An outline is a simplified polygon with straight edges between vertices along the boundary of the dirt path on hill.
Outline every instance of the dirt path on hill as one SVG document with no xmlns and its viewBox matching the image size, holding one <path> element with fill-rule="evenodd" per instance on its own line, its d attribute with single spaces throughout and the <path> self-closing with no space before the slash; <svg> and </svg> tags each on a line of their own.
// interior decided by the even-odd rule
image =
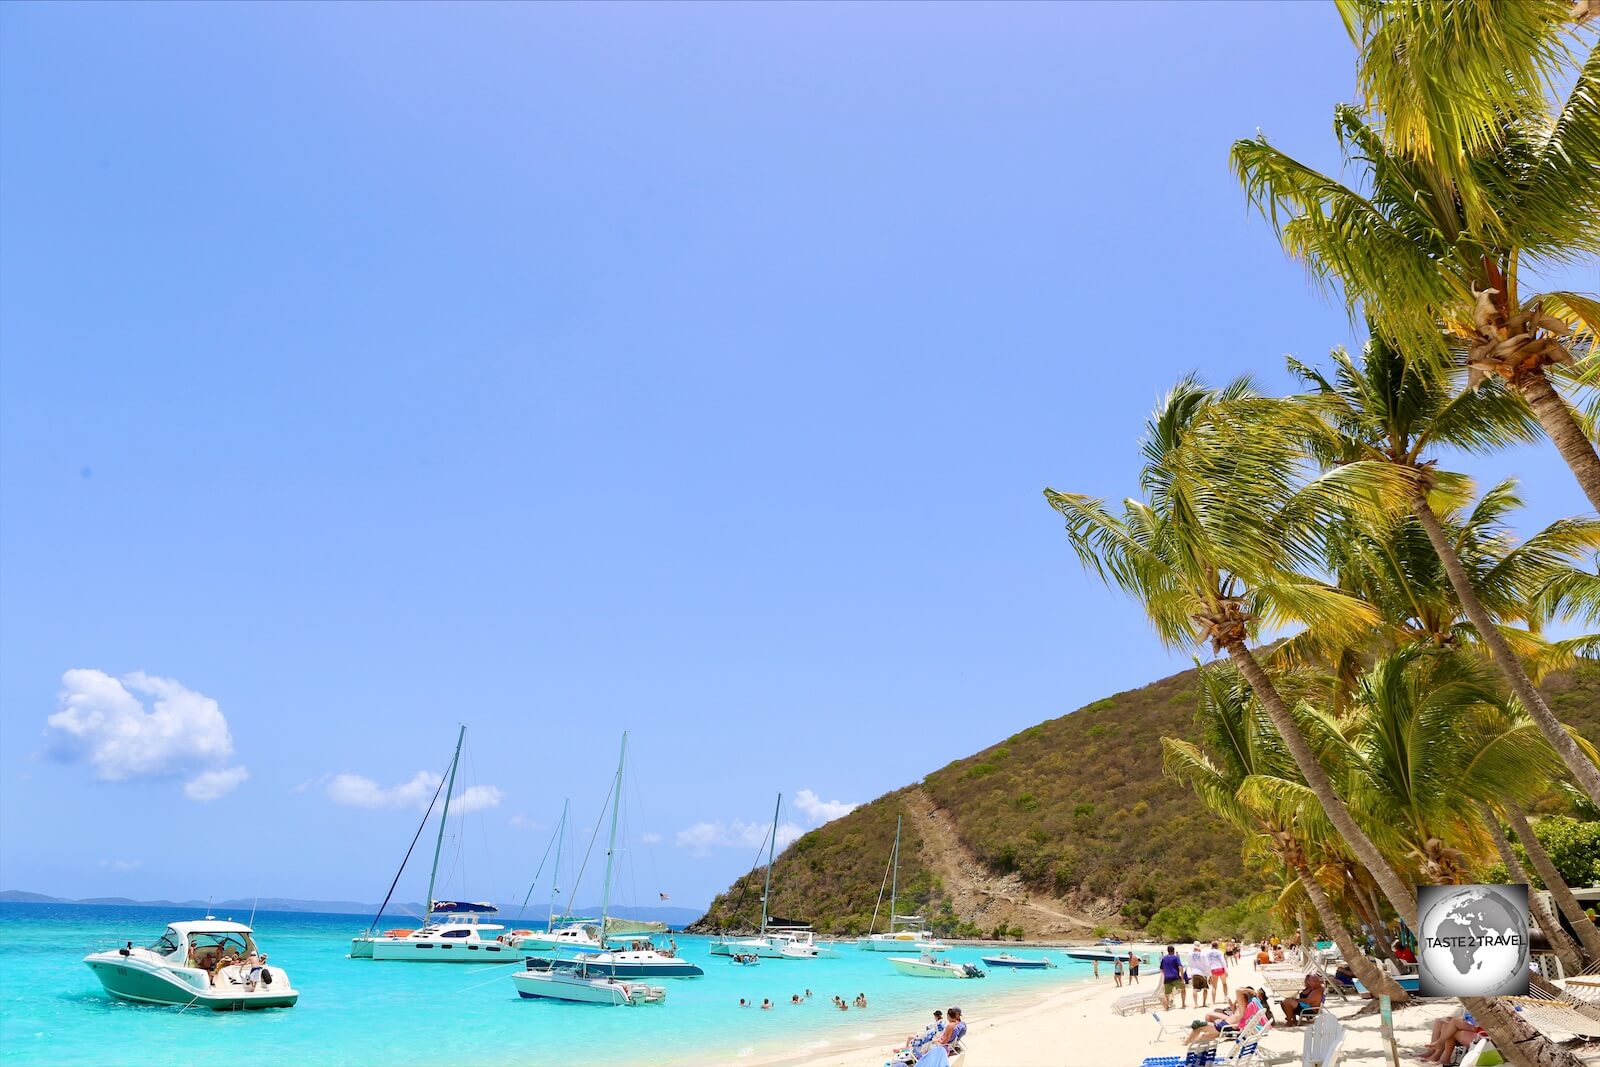
<svg viewBox="0 0 1600 1067">
<path fill-rule="evenodd" d="M 922 840 L 920 861 L 940 879 L 958 917 L 979 925 L 986 933 L 996 925 L 1021 926 L 1030 937 L 1082 935 L 1090 931 L 1097 921 L 1074 910 L 1068 902 L 1026 888 L 1018 874 L 997 876 L 988 871 L 960 839 L 949 813 L 940 809 L 922 788 L 914 788 L 906 794 L 905 811 Z"/>
</svg>

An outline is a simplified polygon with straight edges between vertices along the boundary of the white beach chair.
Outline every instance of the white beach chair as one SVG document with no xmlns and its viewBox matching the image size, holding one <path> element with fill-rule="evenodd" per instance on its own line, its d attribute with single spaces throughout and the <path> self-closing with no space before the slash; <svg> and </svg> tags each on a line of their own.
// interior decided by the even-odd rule
<svg viewBox="0 0 1600 1067">
<path fill-rule="evenodd" d="M 1488 1038 L 1479 1038 L 1468 1050 L 1457 1067 L 1476 1067 L 1490 1044 Z"/>
<path fill-rule="evenodd" d="M 1346 1031 L 1341 1021 L 1330 1012 L 1322 1012 L 1314 1020 L 1304 1036 L 1301 1067 L 1335 1067 L 1340 1057 L 1346 1036 Z"/>
<path fill-rule="evenodd" d="M 1159 1008 L 1161 1002 L 1158 994 L 1139 992 L 1122 996 L 1113 1002 L 1111 1010 L 1116 1014 L 1124 1016 L 1135 1014 L 1141 1014 Z"/>
<path fill-rule="evenodd" d="M 1151 1011 L 1151 1015 L 1159 1028 L 1156 1034 L 1149 1043 L 1154 1044 L 1175 1036 L 1186 1036 L 1192 1031 L 1191 1021 L 1180 1019 L 1171 1012 Z"/>
</svg>

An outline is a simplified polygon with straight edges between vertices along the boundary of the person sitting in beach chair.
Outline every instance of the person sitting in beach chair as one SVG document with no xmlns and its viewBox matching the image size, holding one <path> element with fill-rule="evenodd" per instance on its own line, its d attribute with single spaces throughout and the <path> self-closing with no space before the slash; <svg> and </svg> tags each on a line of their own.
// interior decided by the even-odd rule
<svg viewBox="0 0 1600 1067">
<path fill-rule="evenodd" d="M 948 1067 L 950 1057 L 960 1052 L 960 1043 L 968 1029 L 962 1018 L 962 1013 L 960 1007 L 951 1007 L 946 1012 L 947 1022 L 945 1027 L 924 1050 L 919 1052 L 915 1063 L 916 1067 Z"/>
<path fill-rule="evenodd" d="M 1452 1062 L 1456 1048 L 1467 1049 L 1485 1034 L 1476 1024 L 1469 1013 L 1438 1019 L 1433 1025 L 1431 1038 L 1420 1059 L 1425 1063 L 1448 1064 Z"/>
<path fill-rule="evenodd" d="M 904 1047 L 909 1048 L 929 1044 L 945 1026 L 943 1011 L 936 1008 L 933 1013 L 933 1022 L 918 1034 L 908 1036 L 904 1043 Z"/>
<path fill-rule="evenodd" d="M 1356 977 L 1348 963 L 1340 963 L 1334 973 L 1333 979 L 1337 987 L 1346 992 L 1356 992 Z"/>
<path fill-rule="evenodd" d="M 1294 1026 L 1302 1019 L 1309 1020 L 1321 1011 L 1325 998 L 1326 991 L 1324 979 L 1319 975 L 1312 973 L 1306 976 L 1306 985 L 1297 995 L 1286 998 L 1281 1002 L 1286 1026 Z"/>
<path fill-rule="evenodd" d="M 1241 996 L 1248 993 L 1242 1005 L 1234 1012 L 1225 1013 L 1220 1017 L 1208 1017 L 1208 1021 L 1195 1024 L 1185 1042 L 1186 1046 L 1216 1042 L 1227 1033 L 1242 1032 L 1256 1016 L 1265 1012 L 1270 1019 L 1270 1014 L 1259 997 L 1247 987 L 1243 987 L 1238 991 Z"/>
</svg>

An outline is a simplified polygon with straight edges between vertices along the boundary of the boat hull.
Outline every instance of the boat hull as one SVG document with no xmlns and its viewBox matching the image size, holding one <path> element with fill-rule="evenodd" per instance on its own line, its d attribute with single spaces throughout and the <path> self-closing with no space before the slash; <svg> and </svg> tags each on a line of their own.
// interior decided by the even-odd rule
<svg viewBox="0 0 1600 1067">
<path fill-rule="evenodd" d="M 119 960 L 91 958 L 85 960 L 108 994 L 115 998 L 132 1002 L 202 1008 L 217 1011 L 251 1010 L 293 1007 L 299 995 L 283 981 L 278 990 L 262 989 L 252 992 L 239 988 L 221 987 L 213 988 L 197 986 L 194 981 L 209 982 L 203 972 L 196 971 L 188 982 L 176 973 Z"/>
<path fill-rule="evenodd" d="M 486 941 L 474 939 L 412 938 L 354 938 L 350 958 L 395 961 L 456 964 L 488 964 L 512 962 L 520 958 L 520 953 L 510 946 L 497 941 Z"/>
<path fill-rule="evenodd" d="M 590 974 L 601 977 L 624 979 L 651 978 L 695 978 L 704 976 L 704 970 L 697 965 L 684 960 L 635 961 L 623 960 L 584 959 L 583 964 Z"/>
<path fill-rule="evenodd" d="M 1097 950 L 1073 950 L 1066 953 L 1069 958 L 1086 962 L 1113 963 L 1119 960 L 1125 961 L 1129 958 L 1127 953 L 1115 953 Z"/>
<path fill-rule="evenodd" d="M 991 967 L 1030 970 L 1042 970 L 1050 968 L 1054 965 L 1045 959 L 1008 958 L 1004 957 L 981 957 L 982 961 Z"/>
<path fill-rule="evenodd" d="M 952 979 L 968 979 L 981 976 L 981 972 L 974 973 L 962 965 L 950 963 L 924 961 L 919 959 L 891 957 L 888 961 L 899 973 L 914 977 Z"/>
<path fill-rule="evenodd" d="M 665 998 L 665 990 L 602 978 L 589 978 L 559 971 L 543 972 L 522 972 L 511 976 L 519 996 L 524 999 L 549 1000 L 615 1006 L 631 1006 L 662 1002 Z"/>
</svg>

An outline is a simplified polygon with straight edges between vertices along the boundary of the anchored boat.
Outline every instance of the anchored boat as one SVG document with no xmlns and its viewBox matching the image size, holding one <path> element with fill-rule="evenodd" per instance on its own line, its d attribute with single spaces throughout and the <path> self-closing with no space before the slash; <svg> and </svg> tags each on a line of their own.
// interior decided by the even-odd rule
<svg viewBox="0 0 1600 1067">
<path fill-rule="evenodd" d="M 524 970 L 511 976 L 520 997 L 527 999 L 547 999 L 571 1002 L 617 1005 L 661 1002 L 666 992 L 656 987 L 643 986 L 647 993 L 628 992 L 631 984 L 620 979 L 652 977 L 700 977 L 705 972 L 697 965 L 670 952 L 662 952 L 649 941 L 649 934 L 667 931 L 664 923 L 628 921 L 609 917 L 609 907 L 627 740 L 624 732 L 612 794 L 613 800 L 599 930 L 602 945 L 632 937 L 629 947 L 579 954 L 573 961 L 529 956 Z"/>
<path fill-rule="evenodd" d="M 896 836 L 886 877 L 891 885 L 891 904 L 888 931 L 881 933 L 870 933 L 857 941 L 857 948 L 868 951 L 903 951 L 914 950 L 925 954 L 947 951 L 947 946 L 939 942 L 927 928 L 925 920 L 919 915 L 896 915 L 898 866 L 902 818 L 897 816 Z M 876 904 L 869 929 L 875 926 L 877 910 Z M 882 890 L 880 885 L 879 905 Z"/>
<path fill-rule="evenodd" d="M 966 979 L 985 977 L 985 972 L 971 964 L 963 964 L 939 960 L 930 953 L 925 952 L 919 957 L 890 957 L 888 961 L 899 973 L 916 977 Z"/>
<path fill-rule="evenodd" d="M 462 725 L 448 775 L 428 807 L 411 845 L 414 849 L 442 789 L 444 800 L 427 892 L 428 910 L 420 929 L 391 929 L 380 934 L 374 930 L 412 853 L 409 849 L 376 917 L 365 934 L 352 939 L 350 958 L 397 961 L 455 963 L 502 963 L 516 960 L 518 952 L 495 935 L 506 927 L 483 920 L 496 914 L 498 909 L 491 902 L 437 901 L 433 896 L 446 823 L 465 730 Z"/>
<path fill-rule="evenodd" d="M 981 956 L 982 962 L 992 967 L 1016 969 L 1055 969 L 1056 965 L 1046 957 L 1036 958 L 1017 957 L 1009 953 L 1003 953 L 993 956 Z"/>
<path fill-rule="evenodd" d="M 93 953 L 83 959 L 110 995 L 123 1000 L 225 1011 L 290 1007 L 297 1002 L 298 994 L 281 968 L 266 966 L 266 955 L 258 953 L 250 926 L 211 918 L 170 924 L 160 939 L 148 947 L 136 947 L 130 942 L 121 949 Z"/>
</svg>

